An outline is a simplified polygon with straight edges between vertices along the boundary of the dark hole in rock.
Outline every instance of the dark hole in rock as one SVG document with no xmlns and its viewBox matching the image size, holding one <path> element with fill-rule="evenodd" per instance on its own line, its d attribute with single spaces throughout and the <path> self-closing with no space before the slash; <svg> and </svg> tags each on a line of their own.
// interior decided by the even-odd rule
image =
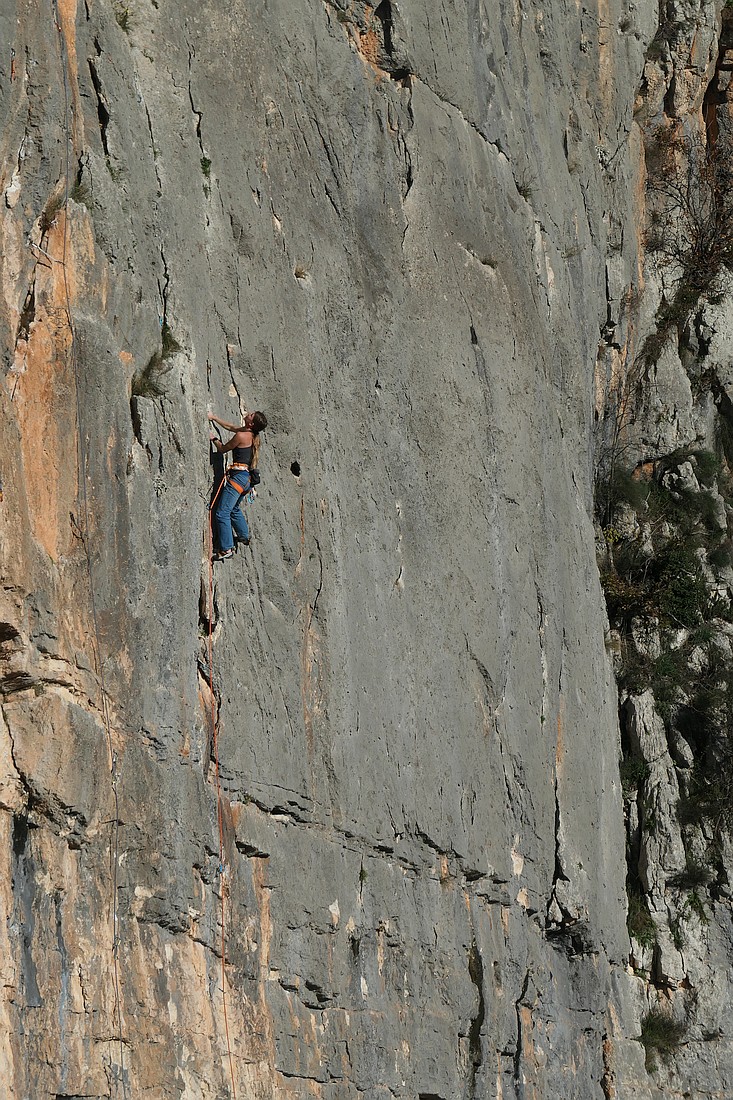
<svg viewBox="0 0 733 1100">
<path fill-rule="evenodd" d="M 299 477 L 301 473 L 301 468 L 299 462 L 295 461 L 291 463 L 290 468 L 291 472 L 295 477 Z"/>
<path fill-rule="evenodd" d="M 384 46 L 387 53 L 391 54 L 393 49 L 392 38 L 392 14 L 391 3 L 387 0 L 383 0 L 376 9 L 374 14 L 380 21 L 383 28 L 384 42 Z"/>
</svg>

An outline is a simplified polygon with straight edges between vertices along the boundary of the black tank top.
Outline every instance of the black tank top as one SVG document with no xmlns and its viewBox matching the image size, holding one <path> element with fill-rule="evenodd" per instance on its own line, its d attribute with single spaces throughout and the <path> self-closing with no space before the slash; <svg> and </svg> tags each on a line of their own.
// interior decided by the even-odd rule
<svg viewBox="0 0 733 1100">
<path fill-rule="evenodd" d="M 245 465 L 249 466 L 251 460 L 252 446 L 247 447 L 237 447 L 232 450 L 232 458 L 234 463 Z"/>
</svg>

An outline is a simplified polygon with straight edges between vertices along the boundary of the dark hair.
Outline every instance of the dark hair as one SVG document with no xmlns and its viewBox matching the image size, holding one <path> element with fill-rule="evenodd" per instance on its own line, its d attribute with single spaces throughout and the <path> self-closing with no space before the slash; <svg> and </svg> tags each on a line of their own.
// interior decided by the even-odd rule
<svg viewBox="0 0 733 1100">
<path fill-rule="evenodd" d="M 255 435 L 267 428 L 268 421 L 264 413 L 257 411 L 252 414 L 252 430 Z"/>
</svg>

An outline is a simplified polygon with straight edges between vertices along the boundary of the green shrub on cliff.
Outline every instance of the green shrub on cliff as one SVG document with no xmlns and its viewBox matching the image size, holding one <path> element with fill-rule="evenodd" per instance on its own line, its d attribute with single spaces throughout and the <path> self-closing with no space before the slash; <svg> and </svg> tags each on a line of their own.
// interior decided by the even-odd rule
<svg viewBox="0 0 733 1100">
<path fill-rule="evenodd" d="M 647 249 L 655 254 L 673 288 L 658 308 L 655 329 L 644 342 L 639 357 L 648 366 L 657 361 L 668 338 L 675 330 L 680 333 L 701 299 L 711 300 L 720 293 L 723 272 L 733 270 L 733 166 L 720 143 L 705 143 L 702 139 L 683 136 L 675 126 L 661 126 L 654 134 L 648 150 L 653 171 L 649 172 L 650 228 L 647 237 Z"/>
<path fill-rule="evenodd" d="M 641 946 L 646 948 L 651 947 L 657 942 L 657 930 L 649 911 L 644 893 L 640 885 L 636 886 L 629 885 L 628 890 L 628 905 L 627 926 L 629 933 Z"/>
<path fill-rule="evenodd" d="M 640 1039 L 646 1050 L 646 1061 L 647 1069 L 654 1069 L 657 1054 L 666 1055 L 671 1053 L 679 1047 L 687 1031 L 687 1027 L 685 1023 L 676 1020 L 670 1015 L 660 1009 L 652 1009 L 642 1020 L 642 1030 Z"/>
</svg>

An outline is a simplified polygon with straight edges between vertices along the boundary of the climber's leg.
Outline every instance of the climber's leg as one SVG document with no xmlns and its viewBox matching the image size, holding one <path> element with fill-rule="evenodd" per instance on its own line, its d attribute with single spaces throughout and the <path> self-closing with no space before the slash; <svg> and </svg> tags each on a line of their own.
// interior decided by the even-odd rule
<svg viewBox="0 0 733 1100">
<path fill-rule="evenodd" d="M 234 544 L 233 537 L 233 526 L 235 522 L 233 514 L 237 507 L 242 494 L 240 490 L 232 485 L 227 481 L 221 491 L 214 512 L 214 523 L 217 543 L 220 551 L 225 552 L 231 550 Z"/>
<path fill-rule="evenodd" d="M 247 520 L 240 506 L 243 499 L 244 493 L 231 513 L 231 525 L 238 540 L 245 542 L 249 542 L 250 534 Z"/>
</svg>

